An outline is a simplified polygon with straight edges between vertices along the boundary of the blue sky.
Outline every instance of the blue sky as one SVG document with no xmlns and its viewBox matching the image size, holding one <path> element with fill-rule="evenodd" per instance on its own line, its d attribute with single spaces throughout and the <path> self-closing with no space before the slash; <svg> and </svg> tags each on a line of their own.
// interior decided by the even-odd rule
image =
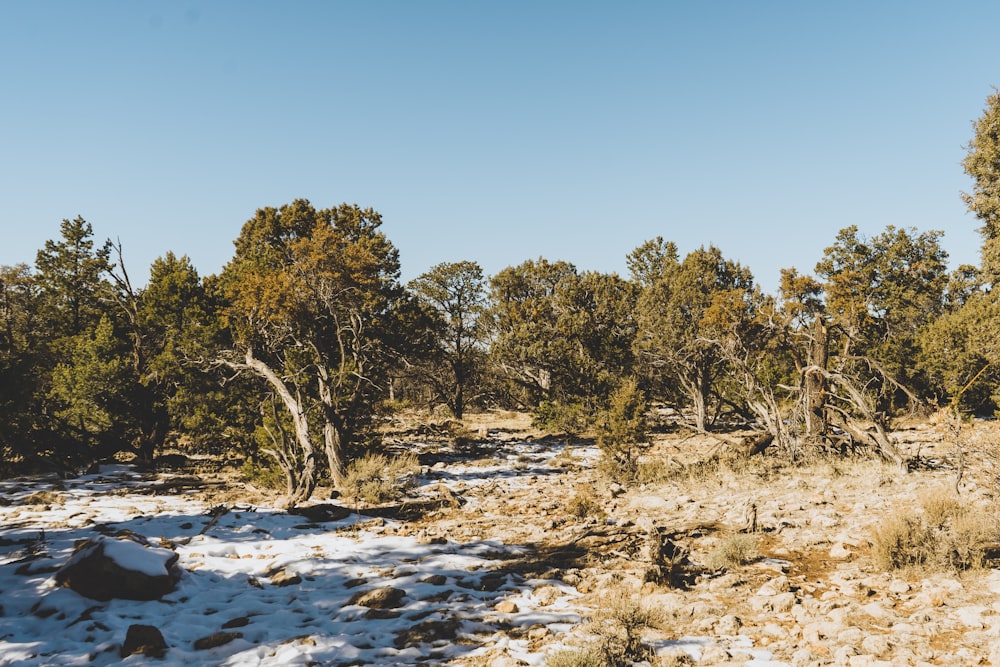
<svg viewBox="0 0 1000 667">
<path fill-rule="evenodd" d="M 978 263 L 978 223 L 965 209 L 959 193 L 972 185 L 959 164 L 992 85 L 1000 84 L 1000 2 L 632 2 L 546 1 L 36 2 L 0 2 L 0 264 L 31 263 L 46 239 L 57 238 L 61 219 L 85 216 L 99 238 L 120 238 L 131 273 L 144 281 L 150 262 L 167 251 L 189 255 L 202 275 L 217 273 L 233 253 L 232 241 L 255 209 L 305 197 L 321 208 L 349 201 L 381 211 L 387 236 L 399 247 L 406 280 L 443 261 L 476 260 L 490 273 L 538 256 L 573 262 L 579 269 L 626 273 L 625 254 L 657 234 L 678 243 L 682 254 L 711 242 L 751 269 L 767 291 L 774 291 L 782 266 L 810 272 L 839 229 L 855 223 L 869 237 L 892 225 L 941 230 L 953 263 Z"/>
</svg>

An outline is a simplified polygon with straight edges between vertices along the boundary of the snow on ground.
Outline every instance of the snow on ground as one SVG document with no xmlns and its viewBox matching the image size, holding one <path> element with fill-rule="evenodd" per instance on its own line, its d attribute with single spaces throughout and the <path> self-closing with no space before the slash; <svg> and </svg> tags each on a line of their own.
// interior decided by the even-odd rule
<svg viewBox="0 0 1000 667">
<path fill-rule="evenodd" d="M 524 578 L 510 563 L 530 556 L 529 547 L 481 537 L 460 542 L 410 534 L 406 524 L 355 514 L 339 521 L 319 523 L 272 508 L 234 508 L 216 518 L 211 506 L 171 484 L 172 475 L 141 475 L 128 466 L 104 466 L 99 473 L 68 480 L 0 481 L 0 666 L 146 664 L 142 654 L 120 659 L 119 649 L 131 624 L 153 625 L 161 631 L 169 648 L 160 665 L 349 665 L 486 664 L 498 651 L 533 667 L 545 664 L 546 655 L 582 637 L 580 623 L 592 613 L 575 588 L 561 581 Z M 183 575 L 175 591 L 158 601 L 93 601 L 54 584 L 54 572 L 69 559 L 77 541 L 127 530 L 177 551 Z M 440 484 L 457 491 L 496 483 L 508 491 L 562 470 L 551 459 L 565 453 L 560 445 L 505 442 L 478 461 L 445 457 L 416 480 L 425 492 Z M 371 609 L 353 602 L 358 594 L 388 586 L 406 592 L 397 609 Z M 656 643 L 657 652 L 681 649 L 696 658 L 712 640 L 691 637 Z M 546 626 L 555 641 L 542 648 L 505 630 Z M 736 637 L 730 645 L 758 665 L 777 665 L 765 651 L 754 650 Z M 196 650 L 195 641 L 220 632 L 231 633 L 231 641 L 213 648 Z M 596 448 L 576 448 L 571 456 L 577 462 L 595 463 Z M 494 607 L 505 599 L 517 605 L 514 613 L 500 613 Z M 490 503 L 483 495 L 465 507 Z M 122 558 L 136 560 L 131 550 Z"/>
<path fill-rule="evenodd" d="M 136 495 L 152 483 L 123 465 L 65 482 L 4 482 L 0 488 L 8 505 L 0 507 L 0 591 L 0 665 L 104 665 L 120 662 L 119 649 L 129 625 L 144 624 L 159 627 L 170 649 L 161 664 L 276 665 L 337 664 L 391 665 L 437 663 L 471 655 L 497 636 L 502 621 L 513 625 L 558 624 L 568 628 L 582 619 L 571 603 L 577 591 L 557 581 L 561 598 L 543 608 L 530 592 L 542 583 L 497 568 L 524 549 L 494 541 L 429 544 L 415 537 L 385 534 L 383 522 L 354 514 L 340 521 L 320 524 L 267 507 L 227 512 L 203 534 L 198 534 L 212 521 L 207 505 L 185 495 Z M 54 585 L 54 570 L 67 561 L 76 541 L 124 529 L 175 546 L 185 573 L 175 591 L 158 601 L 94 601 Z M 356 593 L 388 586 L 406 591 L 400 608 L 375 612 L 350 601 Z M 241 635 L 223 646 L 200 651 L 193 648 L 197 639 L 225 630 Z M 503 636 L 509 653 L 533 665 L 544 659 Z M 519 612 L 505 616 L 492 608 L 506 597 L 515 601 Z M 301 577 L 301 583 L 279 586 L 270 577 L 282 569 L 285 575 Z M 126 657 L 125 664 L 141 663 L 146 657 Z"/>
</svg>

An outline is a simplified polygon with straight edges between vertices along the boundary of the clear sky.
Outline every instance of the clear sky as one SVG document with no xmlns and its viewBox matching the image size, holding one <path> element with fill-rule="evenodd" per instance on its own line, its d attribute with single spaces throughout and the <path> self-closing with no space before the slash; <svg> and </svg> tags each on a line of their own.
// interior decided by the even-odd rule
<svg viewBox="0 0 1000 667">
<path fill-rule="evenodd" d="M 353 202 L 382 212 L 385 232 L 400 250 L 406 280 L 443 261 L 476 260 L 488 274 L 537 256 L 572 262 L 580 269 L 625 273 L 626 253 L 657 234 L 677 243 L 682 253 L 710 243 L 750 268 L 767 291 L 774 291 L 782 266 L 810 272 L 839 229 L 855 223 L 869 237 L 892 226 L 942 230 L 953 263 L 978 263 L 978 224 L 959 198 L 972 185 L 960 166 L 975 120 L 1000 77 L 1000 2 L 844 1 L 442 1 L 114 1 L 72 2 L 0 0 L 0 264 L 31 263 L 46 239 L 58 238 L 60 220 L 81 215 L 93 224 L 96 239 L 120 238 L 131 274 L 142 283 L 153 260 L 168 251 L 188 255 L 202 275 L 217 273 L 234 252 L 232 242 L 256 209 L 306 197 L 318 208 Z"/>
</svg>

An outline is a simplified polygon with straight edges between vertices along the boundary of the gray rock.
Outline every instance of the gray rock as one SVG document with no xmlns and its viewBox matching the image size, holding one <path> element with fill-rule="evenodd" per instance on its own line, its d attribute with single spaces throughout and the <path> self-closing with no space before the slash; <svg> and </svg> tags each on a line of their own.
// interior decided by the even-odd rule
<svg viewBox="0 0 1000 667">
<path fill-rule="evenodd" d="M 99 536 L 80 544 L 70 559 L 55 574 L 56 585 L 67 587 L 88 598 L 105 601 L 115 598 L 137 600 L 155 600 L 172 591 L 181 577 L 181 571 L 177 566 L 178 554 L 170 550 L 151 547 L 138 536 L 133 539 L 118 539 Z"/>
</svg>

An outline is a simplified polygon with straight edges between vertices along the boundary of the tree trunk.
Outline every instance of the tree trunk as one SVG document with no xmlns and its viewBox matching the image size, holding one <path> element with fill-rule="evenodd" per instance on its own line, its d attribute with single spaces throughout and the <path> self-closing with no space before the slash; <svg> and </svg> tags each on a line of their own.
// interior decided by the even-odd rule
<svg viewBox="0 0 1000 667">
<path fill-rule="evenodd" d="M 336 489 L 343 492 L 343 485 L 346 473 L 346 466 L 343 455 L 343 445 L 340 431 L 332 421 L 328 419 L 324 425 L 324 437 L 325 451 L 332 478 Z"/>
<path fill-rule="evenodd" d="M 825 372 L 827 367 L 828 347 L 828 331 L 820 316 L 816 316 L 814 332 L 810 354 L 810 364 L 805 373 L 804 382 L 806 409 L 805 414 L 807 439 L 811 444 L 819 443 L 825 436 L 827 429 L 825 410 L 826 398 L 826 381 L 822 372 L 816 372 L 815 368 Z"/>
<path fill-rule="evenodd" d="M 312 496 L 316 484 L 315 455 L 308 428 L 308 421 L 301 403 L 291 392 L 282 379 L 264 362 L 254 357 L 252 348 L 247 348 L 245 358 L 246 366 L 269 383 L 282 401 L 291 417 L 296 438 L 302 453 L 302 469 L 297 471 L 296 489 L 286 500 L 286 506 L 290 508 Z"/>
</svg>

